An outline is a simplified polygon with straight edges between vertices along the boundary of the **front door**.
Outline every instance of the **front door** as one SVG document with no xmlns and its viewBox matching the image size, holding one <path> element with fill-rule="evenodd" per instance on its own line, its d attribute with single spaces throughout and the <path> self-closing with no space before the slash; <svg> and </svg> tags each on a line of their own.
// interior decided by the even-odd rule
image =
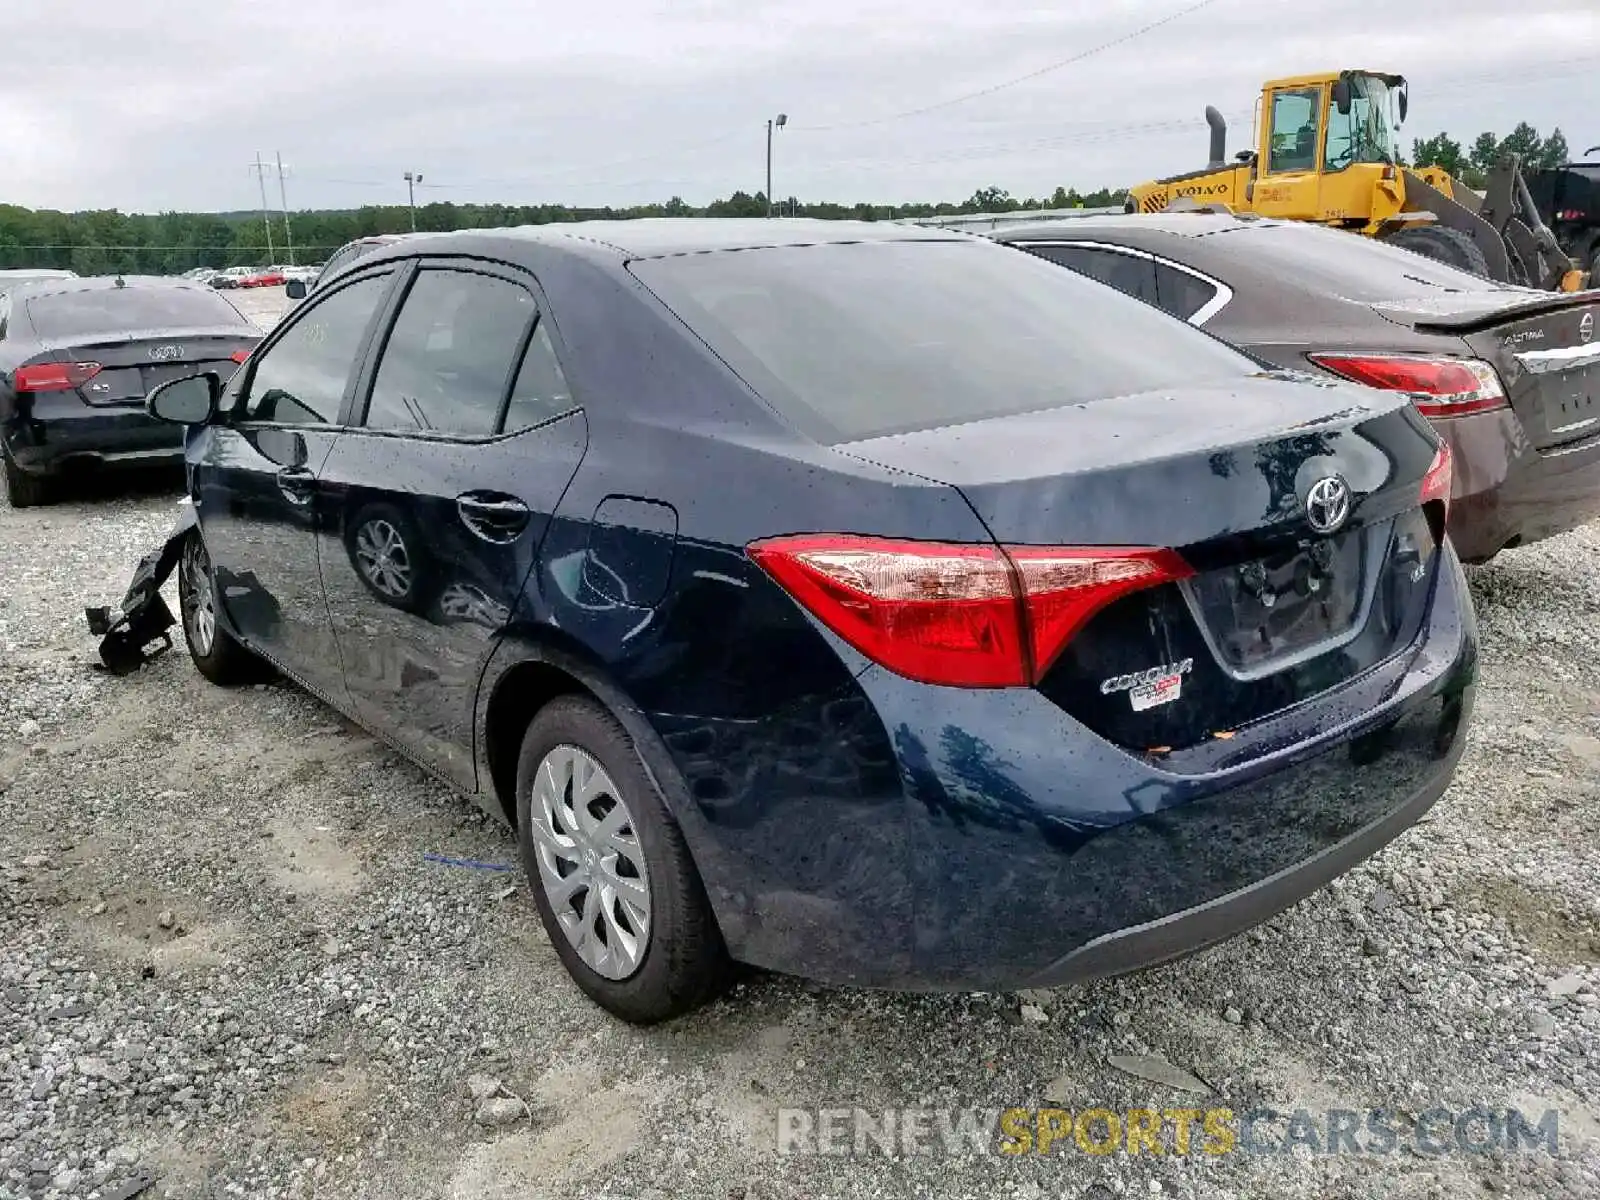
<svg viewBox="0 0 1600 1200">
<path fill-rule="evenodd" d="M 366 350 L 368 337 L 394 277 L 391 271 L 361 278 L 330 292 L 296 312 L 238 376 L 223 418 L 201 431 L 188 450 L 201 529 L 217 583 L 218 601 L 245 642 L 330 700 L 343 701 L 344 686 L 318 570 L 316 528 L 323 515 L 316 502 L 315 477 L 339 437 L 338 416 Z"/>
<path fill-rule="evenodd" d="M 566 386 L 549 324 L 541 318 L 531 279 L 514 270 L 427 262 L 415 274 L 376 364 L 366 373 L 349 430 L 336 442 L 320 472 L 319 495 L 330 516 L 321 533 L 320 567 L 352 704 L 358 715 L 465 788 L 474 788 L 473 721 L 477 685 L 496 640 L 507 625 L 551 517 L 586 447 L 586 423 Z"/>
</svg>

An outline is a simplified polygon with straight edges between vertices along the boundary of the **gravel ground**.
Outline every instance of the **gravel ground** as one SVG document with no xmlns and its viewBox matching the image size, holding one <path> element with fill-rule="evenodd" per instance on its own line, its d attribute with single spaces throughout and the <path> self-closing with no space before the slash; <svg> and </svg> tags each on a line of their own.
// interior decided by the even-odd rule
<svg viewBox="0 0 1600 1200">
<path fill-rule="evenodd" d="M 1477 719 L 1458 780 L 1431 818 L 1361 869 L 1254 933 L 1182 963 L 1135 977 L 1038 995 L 897 996 L 830 990 L 756 974 L 705 1012 L 649 1033 L 617 1024 L 585 1001 L 561 971 L 517 873 L 442 865 L 425 854 L 500 866 L 515 861 L 510 836 L 313 700 L 281 683 L 233 693 L 205 685 L 180 651 L 123 681 L 96 674 L 81 607 L 120 598 L 133 563 L 166 533 L 177 489 L 161 480 L 143 491 L 78 495 L 51 509 L 0 514 L 0 1197 L 584 1197 L 645 1198 L 1180 1196 L 1327 1200 L 1490 1195 L 1591 1198 L 1600 1194 L 1600 699 L 1593 663 L 1600 609 L 1600 526 L 1515 553 L 1471 574 L 1486 648 Z M 1484 1105 L 1560 1113 L 1560 1153 L 1331 1155 L 1312 1152 L 1090 1156 L 1068 1142 L 1049 1154 L 831 1158 L 775 1152 L 779 1107 L 1034 1106 L 1393 1109 L 1409 1114 Z M 1110 1063 L 1115 1056 L 1157 1055 L 1189 1075 L 1152 1085 Z M 269 321 L 275 297 L 244 294 L 239 303 Z"/>
</svg>

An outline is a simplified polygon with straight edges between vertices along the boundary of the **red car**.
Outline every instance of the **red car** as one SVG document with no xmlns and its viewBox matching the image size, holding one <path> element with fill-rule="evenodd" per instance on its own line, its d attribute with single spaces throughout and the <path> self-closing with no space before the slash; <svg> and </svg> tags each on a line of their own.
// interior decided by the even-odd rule
<svg viewBox="0 0 1600 1200">
<path fill-rule="evenodd" d="M 241 279 L 238 286 L 242 288 L 255 288 L 285 285 L 286 277 L 282 269 L 277 267 L 267 267 Z"/>
</svg>

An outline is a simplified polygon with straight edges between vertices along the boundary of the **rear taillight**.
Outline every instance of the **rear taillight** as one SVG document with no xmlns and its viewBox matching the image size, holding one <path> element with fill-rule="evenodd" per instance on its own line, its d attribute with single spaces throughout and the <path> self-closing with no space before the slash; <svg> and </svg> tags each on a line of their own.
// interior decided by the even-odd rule
<svg viewBox="0 0 1600 1200">
<path fill-rule="evenodd" d="M 1311 360 L 1331 372 L 1366 385 L 1410 394 L 1417 409 L 1430 419 L 1457 417 L 1507 408 L 1507 398 L 1499 378 L 1492 365 L 1482 360 L 1388 355 L 1311 354 Z"/>
<path fill-rule="evenodd" d="M 1013 687 L 1037 683 L 1073 637 L 1096 612 L 1130 592 L 1187 577 L 1192 569 L 1172 550 L 1135 548 L 1066 548 L 954 544 L 881 539 L 847 535 L 799 535 L 752 543 L 748 555 L 821 623 L 867 657 L 897 674 L 922 682 L 960 687 Z"/>
<path fill-rule="evenodd" d="M 1428 469 L 1423 478 L 1420 491 L 1419 503 L 1429 515 L 1429 521 L 1436 541 L 1442 542 L 1446 526 L 1453 482 L 1453 473 L 1451 453 L 1446 445 L 1441 442 Z M 1430 504 L 1438 505 L 1435 509 L 1428 509 Z"/>
<path fill-rule="evenodd" d="M 231 355 L 231 359 L 237 364 L 243 364 L 249 357 L 250 351 L 241 349 L 234 351 Z"/>
<path fill-rule="evenodd" d="M 13 390 L 19 393 L 25 392 L 34 393 L 69 391 L 78 388 L 98 374 L 102 369 L 101 364 L 94 362 L 77 362 L 73 363 L 51 363 L 27 365 L 17 368 L 13 377 Z"/>
</svg>

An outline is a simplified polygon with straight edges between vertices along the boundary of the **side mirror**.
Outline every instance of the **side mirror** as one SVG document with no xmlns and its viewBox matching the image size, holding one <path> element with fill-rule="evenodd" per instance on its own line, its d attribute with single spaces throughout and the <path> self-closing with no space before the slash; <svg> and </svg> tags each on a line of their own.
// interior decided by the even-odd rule
<svg viewBox="0 0 1600 1200">
<path fill-rule="evenodd" d="M 1407 91 L 1403 89 L 1397 93 L 1397 105 L 1399 121 L 1402 125 L 1406 120 L 1408 109 L 1408 98 Z"/>
<path fill-rule="evenodd" d="M 1340 115 L 1348 115 L 1351 110 L 1352 102 L 1350 85 L 1348 79 L 1341 77 L 1335 81 L 1332 87 L 1332 101 Z"/>
<path fill-rule="evenodd" d="M 209 372 L 165 382 L 153 389 L 146 398 L 146 411 L 157 419 L 175 424 L 196 425 L 208 423 L 215 415 L 221 392 L 221 382 L 217 374 Z"/>
<path fill-rule="evenodd" d="M 269 460 L 283 468 L 299 468 L 305 466 L 309 458 L 307 442 L 301 433 L 291 430 L 279 428 L 267 428 L 255 432 L 250 438 L 256 450 Z"/>
<path fill-rule="evenodd" d="M 288 299 L 297 300 L 303 299 L 307 294 L 307 286 L 304 280 L 296 278 L 287 281 L 285 285 L 285 294 Z"/>
</svg>

